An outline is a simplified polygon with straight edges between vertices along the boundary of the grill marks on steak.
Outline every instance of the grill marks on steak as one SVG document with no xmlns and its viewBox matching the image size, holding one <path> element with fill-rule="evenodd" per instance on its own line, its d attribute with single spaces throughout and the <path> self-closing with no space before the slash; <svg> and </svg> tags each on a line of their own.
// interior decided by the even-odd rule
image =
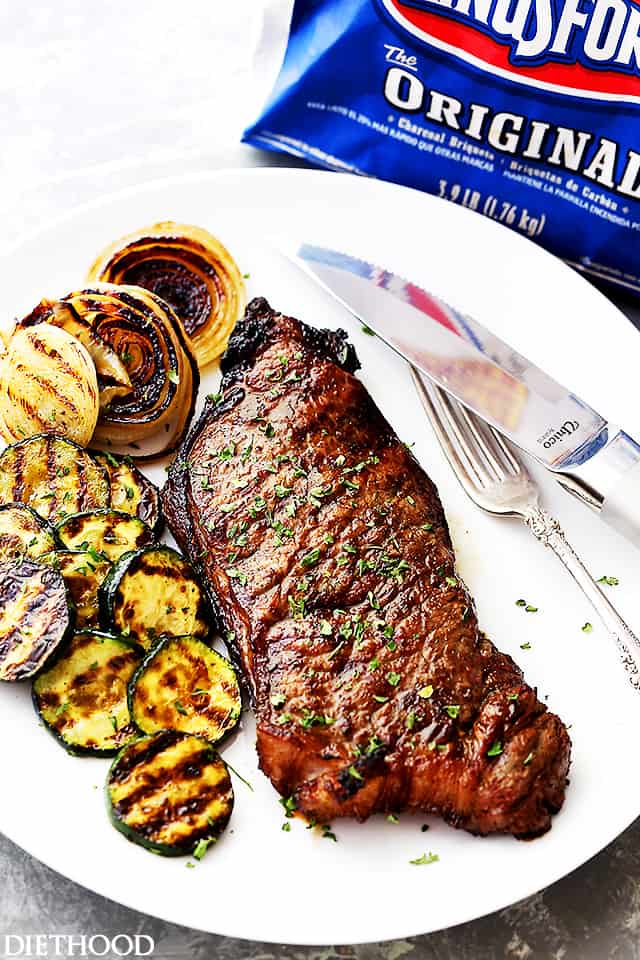
<svg viewBox="0 0 640 960">
<path fill-rule="evenodd" d="M 229 644 L 250 691 L 257 718 L 257 744 L 261 766 L 282 796 L 292 795 L 300 812 L 318 821 L 408 809 L 437 813 L 453 824 L 481 834 L 499 831 L 530 837 L 544 832 L 563 801 L 571 745 L 564 725 L 539 702 L 514 662 L 480 633 L 472 601 L 456 573 L 452 545 L 436 489 L 404 444 L 400 442 L 352 371 L 358 363 L 343 334 L 317 331 L 272 311 L 265 300 L 253 300 L 233 336 L 224 360 L 223 400 L 210 402 L 171 470 L 163 498 L 168 521 L 182 548 L 201 566 Z"/>
</svg>

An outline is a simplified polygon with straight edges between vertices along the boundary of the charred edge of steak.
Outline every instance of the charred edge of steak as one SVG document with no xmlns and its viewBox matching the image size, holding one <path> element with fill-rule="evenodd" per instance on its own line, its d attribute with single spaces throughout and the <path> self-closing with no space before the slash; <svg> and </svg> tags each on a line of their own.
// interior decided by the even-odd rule
<svg viewBox="0 0 640 960">
<path fill-rule="evenodd" d="M 358 758 L 350 767 L 342 769 L 338 774 L 337 778 L 339 798 L 343 801 L 350 799 L 366 784 L 367 777 L 381 773 L 384 769 L 384 759 L 388 751 L 387 745 L 382 745 L 363 757 Z"/>
<path fill-rule="evenodd" d="M 202 559 L 196 550 L 196 541 L 193 528 L 193 523 L 188 510 L 187 497 L 190 452 L 194 443 L 209 421 L 216 418 L 234 406 L 243 397 L 243 390 L 232 390 L 220 403 L 213 397 L 208 397 L 202 412 L 178 451 L 169 468 L 167 482 L 161 492 L 162 505 L 169 528 L 181 550 L 189 560 L 203 589 L 209 608 L 213 628 L 224 634 L 226 629 L 223 613 L 217 597 L 211 586 L 203 568 Z M 240 662 L 231 644 L 229 654 L 240 677 L 244 677 Z"/>
<path fill-rule="evenodd" d="M 242 374 L 252 363 L 256 353 L 266 340 L 280 315 L 272 309 L 265 298 L 259 297 L 253 299 L 247 306 L 244 316 L 236 325 L 228 343 L 227 348 L 220 362 L 224 389 L 240 378 Z M 352 374 L 361 367 L 354 347 L 349 343 L 347 334 L 343 329 L 333 330 L 312 328 L 297 320 L 300 327 L 303 342 L 308 349 L 329 360 Z"/>
</svg>

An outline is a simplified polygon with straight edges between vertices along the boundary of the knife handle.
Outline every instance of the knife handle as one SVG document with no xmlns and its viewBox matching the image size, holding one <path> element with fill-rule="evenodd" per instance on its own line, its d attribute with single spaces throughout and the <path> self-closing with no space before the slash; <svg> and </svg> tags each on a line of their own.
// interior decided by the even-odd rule
<svg viewBox="0 0 640 960">
<path fill-rule="evenodd" d="M 586 462 L 568 472 L 556 472 L 556 480 L 571 494 L 598 512 L 604 521 L 636 546 L 640 547 L 640 445 L 623 431 L 619 431 L 607 445 Z"/>
<path fill-rule="evenodd" d="M 604 521 L 636 545 L 640 547 L 640 462 L 624 474 L 612 487 L 602 505 L 601 516 Z"/>
<path fill-rule="evenodd" d="M 524 515 L 525 522 L 537 539 L 552 550 L 561 561 L 587 597 L 617 646 L 619 656 L 631 685 L 640 692 L 640 641 L 613 606 L 608 598 L 584 565 L 567 540 L 563 531 L 556 520 L 539 507 L 530 507 Z"/>
</svg>

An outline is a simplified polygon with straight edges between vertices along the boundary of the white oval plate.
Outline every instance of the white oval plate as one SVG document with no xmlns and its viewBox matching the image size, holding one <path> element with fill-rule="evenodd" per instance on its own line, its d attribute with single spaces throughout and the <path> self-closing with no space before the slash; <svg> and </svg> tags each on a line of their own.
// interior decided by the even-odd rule
<svg viewBox="0 0 640 960">
<path fill-rule="evenodd" d="M 27 686 L 1 686 L 2 786 L 0 793 L 0 830 L 34 856 L 81 884 L 119 902 L 176 923 L 234 937 L 294 944 L 356 943 L 421 934 L 470 920 L 519 900 L 562 877 L 603 848 L 640 813 L 640 767 L 634 759 L 640 702 L 627 684 L 611 642 L 585 600 L 558 563 L 519 523 L 482 516 L 465 498 L 436 445 L 402 361 L 362 331 L 267 248 L 268 235 L 283 234 L 337 245 L 404 273 L 480 319 L 613 420 L 640 437 L 640 404 L 635 396 L 640 365 L 640 335 L 614 306 L 570 269 L 523 238 L 464 209 L 412 191 L 376 181 L 307 171 L 260 170 L 224 172 L 153 183 L 82 208 L 23 243 L 3 264 L 0 307 L 6 321 L 33 306 L 41 296 L 63 294 L 79 286 L 96 253 L 115 237 L 157 220 L 172 219 L 201 224 L 220 237 L 248 273 L 249 294 L 267 296 L 275 306 L 315 325 L 348 326 L 363 364 L 361 376 L 402 439 L 414 443 L 416 455 L 438 485 L 456 542 L 460 572 L 476 598 L 480 623 L 501 649 L 513 655 L 545 700 L 571 727 L 573 762 L 565 807 L 546 836 L 528 844 L 507 837 L 475 838 L 433 819 L 402 816 L 398 825 L 377 816 L 365 824 L 334 822 L 337 844 L 293 820 L 291 832 L 282 832 L 283 811 L 271 786 L 257 768 L 252 720 L 245 714 L 242 731 L 222 753 L 252 785 L 253 791 L 235 778 L 236 807 L 228 833 L 195 869 L 185 869 L 186 860 L 162 860 L 129 843 L 108 824 L 102 793 L 106 761 L 70 758 L 37 724 Z M 640 555 L 537 470 L 547 507 L 556 514 L 595 575 L 616 575 L 621 581 L 611 594 L 636 630 L 640 630 L 637 589 Z M 409 861 L 432 850 L 440 859 L 427 866 L 412 866 Z M 217 368 L 203 378 L 202 395 L 217 389 Z M 514 604 L 521 596 L 540 608 L 530 615 Z M 164 475 L 161 465 L 148 472 L 160 483 Z M 593 633 L 580 630 L 585 621 L 594 621 Z"/>
</svg>

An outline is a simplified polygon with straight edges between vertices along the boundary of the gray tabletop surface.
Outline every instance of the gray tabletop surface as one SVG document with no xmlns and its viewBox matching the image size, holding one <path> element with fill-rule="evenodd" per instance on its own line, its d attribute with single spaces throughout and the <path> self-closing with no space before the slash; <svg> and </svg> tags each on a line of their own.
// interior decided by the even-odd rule
<svg viewBox="0 0 640 960">
<path fill-rule="evenodd" d="M 0 251 L 11 248 L 23 233 L 97 195 L 170 174 L 220 167 L 282 163 L 278 158 L 239 145 L 239 132 L 264 92 L 264 82 L 256 92 L 253 52 L 265 18 L 284 12 L 291 0 L 234 0 L 234 4 L 195 0 L 110 0 L 109 4 L 95 0 L 6 0 L 0 6 Z M 334 957 L 354 957 L 369 960 L 473 960 L 501 958 L 512 960 L 623 960 L 640 957 L 640 821 L 586 865 L 544 891 L 497 914 L 444 932 L 408 940 L 354 947 L 329 946 L 321 948 L 276 946 L 207 935 L 153 919 L 94 895 L 43 866 L 0 835 L 0 959 L 6 934 L 146 933 L 154 938 L 156 960 L 220 957 L 229 960 L 288 957 L 294 960 L 329 960 Z M 639 310 L 628 302 L 620 304 L 636 321 Z"/>
</svg>

